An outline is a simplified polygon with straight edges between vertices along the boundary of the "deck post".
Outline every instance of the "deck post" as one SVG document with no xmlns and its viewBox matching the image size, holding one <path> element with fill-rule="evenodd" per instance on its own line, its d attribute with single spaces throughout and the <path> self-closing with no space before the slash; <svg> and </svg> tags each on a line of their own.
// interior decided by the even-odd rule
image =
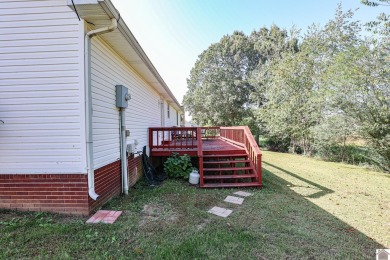
<svg viewBox="0 0 390 260">
<path fill-rule="evenodd" d="M 262 185 L 262 154 L 258 154 L 257 157 L 257 167 L 258 181 L 261 188 Z"/>
<path fill-rule="evenodd" d="M 153 148 L 153 131 L 150 127 L 148 130 L 149 130 L 149 134 L 148 132 L 149 136 L 149 146 L 150 152 Z"/>
<path fill-rule="evenodd" d="M 200 183 L 200 187 L 202 187 L 204 186 L 203 169 L 203 152 L 202 143 L 201 128 L 199 127 L 197 127 L 197 131 L 196 135 L 197 141 L 197 147 L 198 151 L 199 165 Z"/>
</svg>

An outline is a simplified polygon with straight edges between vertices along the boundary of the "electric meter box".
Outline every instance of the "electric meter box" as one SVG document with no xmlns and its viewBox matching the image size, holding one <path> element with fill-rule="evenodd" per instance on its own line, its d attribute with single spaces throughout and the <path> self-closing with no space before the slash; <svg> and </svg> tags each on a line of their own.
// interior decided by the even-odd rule
<svg viewBox="0 0 390 260">
<path fill-rule="evenodd" d="M 124 85 L 116 85 L 116 106 L 119 108 L 127 108 L 128 106 L 128 100 L 130 99 L 130 95 L 128 93 L 128 88 L 123 86 Z"/>
</svg>

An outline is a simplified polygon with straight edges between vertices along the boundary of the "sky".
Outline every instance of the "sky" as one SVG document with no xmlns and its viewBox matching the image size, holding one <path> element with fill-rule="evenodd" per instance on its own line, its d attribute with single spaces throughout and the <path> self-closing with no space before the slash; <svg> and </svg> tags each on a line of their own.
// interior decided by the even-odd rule
<svg viewBox="0 0 390 260">
<path fill-rule="evenodd" d="M 186 81 L 199 55 L 212 44 L 217 42 L 224 36 L 238 30 L 248 34 L 264 26 L 269 27 L 274 23 L 281 28 L 288 29 L 295 25 L 304 32 L 312 23 L 323 25 L 334 16 L 338 3 L 342 3 L 343 10 L 360 8 L 356 11 L 355 18 L 362 21 L 374 20 L 379 13 L 386 11 L 380 7 L 370 7 L 362 5 L 359 0 L 280 0 L 276 1 L 268 0 L 111 0 L 153 64 L 180 103 L 187 90 Z"/>
</svg>

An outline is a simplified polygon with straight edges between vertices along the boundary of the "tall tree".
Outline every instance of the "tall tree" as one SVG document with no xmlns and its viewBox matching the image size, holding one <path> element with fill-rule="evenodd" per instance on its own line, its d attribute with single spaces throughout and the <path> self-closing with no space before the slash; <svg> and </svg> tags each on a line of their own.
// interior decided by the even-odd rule
<svg viewBox="0 0 390 260">
<path fill-rule="evenodd" d="M 266 85 L 265 97 L 267 101 L 259 111 L 259 118 L 265 123 L 270 134 L 278 137 L 282 139 L 290 138 L 293 152 L 297 146 L 303 148 L 303 153 L 310 154 L 311 150 L 310 144 L 312 139 L 310 129 L 317 123 L 321 113 L 322 106 L 316 91 L 314 91 L 315 86 L 313 78 L 314 72 L 314 62 L 311 57 L 302 52 L 294 54 L 287 54 L 281 59 L 276 61 L 269 67 L 270 73 L 270 79 Z"/>
<path fill-rule="evenodd" d="M 224 36 L 218 43 L 212 45 L 200 55 L 194 67 L 191 71 L 190 77 L 187 81 L 188 90 L 184 99 L 184 104 L 187 111 L 189 111 L 195 121 L 200 124 L 235 125 L 248 121 L 252 116 L 253 106 L 253 102 L 259 102 L 260 98 L 254 93 L 260 93 L 260 91 L 254 91 L 257 84 L 256 80 L 253 80 L 252 71 L 261 69 L 261 65 L 265 63 L 273 57 L 280 56 L 284 50 L 297 48 L 297 41 L 289 39 L 286 31 L 281 29 L 274 25 L 270 29 L 262 28 L 258 31 L 254 31 L 249 37 L 241 32 L 235 32 L 231 35 Z"/>
<path fill-rule="evenodd" d="M 239 124 L 243 117 L 247 116 L 250 111 L 248 108 L 248 100 L 249 94 L 253 87 L 249 84 L 248 79 L 250 71 L 257 65 L 259 58 L 247 36 L 241 32 L 234 32 L 233 34 L 224 36 L 219 42 L 212 45 L 200 55 L 193 69 L 191 70 L 190 77 L 187 81 L 188 90 L 184 98 L 184 106 L 196 123 L 204 125 L 210 124 L 217 125 L 235 125 Z"/>
<path fill-rule="evenodd" d="M 390 57 L 389 52 L 383 49 L 387 43 L 376 38 L 369 41 L 369 40 L 357 47 L 351 47 L 347 50 L 339 54 L 335 57 L 332 65 L 328 70 L 326 76 L 328 84 L 338 90 L 332 93 L 341 110 L 353 119 L 359 126 L 363 136 L 380 156 L 380 158 L 374 156 L 372 159 L 383 168 L 390 170 L 390 65 L 389 67 Z"/>
</svg>

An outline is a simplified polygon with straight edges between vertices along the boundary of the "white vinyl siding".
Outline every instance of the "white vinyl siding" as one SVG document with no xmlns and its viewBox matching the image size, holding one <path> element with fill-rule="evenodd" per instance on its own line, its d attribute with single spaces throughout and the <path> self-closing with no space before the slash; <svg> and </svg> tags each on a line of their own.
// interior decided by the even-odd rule
<svg viewBox="0 0 390 260">
<path fill-rule="evenodd" d="M 169 104 L 169 108 L 170 114 L 168 118 L 168 114 L 167 110 L 168 108 L 168 104 L 165 100 L 164 102 L 165 111 L 165 126 L 167 127 L 178 126 L 177 123 L 177 111 L 170 105 Z"/>
<path fill-rule="evenodd" d="M 138 141 L 137 150 L 141 150 L 144 145 L 148 145 L 148 127 L 159 127 L 161 124 L 160 107 L 159 103 L 160 95 L 151 87 L 135 72 L 131 66 L 127 63 L 99 37 L 92 38 L 91 57 L 91 77 L 93 105 L 93 131 L 94 153 L 94 167 L 96 169 L 120 159 L 119 111 L 116 107 L 115 102 L 115 85 L 122 85 L 128 88 L 131 98 L 126 109 L 126 126 L 130 133 L 130 137 L 127 138 L 127 143 L 134 143 L 134 139 Z"/>
<path fill-rule="evenodd" d="M 13 1 L 1 0 L 0 6 L 0 118 L 5 124 L 0 123 L 0 173 L 78 173 L 85 172 L 85 141 L 83 96 L 83 23 L 79 22 L 76 15 L 66 4 L 66 0 L 28 1 Z"/>
</svg>

